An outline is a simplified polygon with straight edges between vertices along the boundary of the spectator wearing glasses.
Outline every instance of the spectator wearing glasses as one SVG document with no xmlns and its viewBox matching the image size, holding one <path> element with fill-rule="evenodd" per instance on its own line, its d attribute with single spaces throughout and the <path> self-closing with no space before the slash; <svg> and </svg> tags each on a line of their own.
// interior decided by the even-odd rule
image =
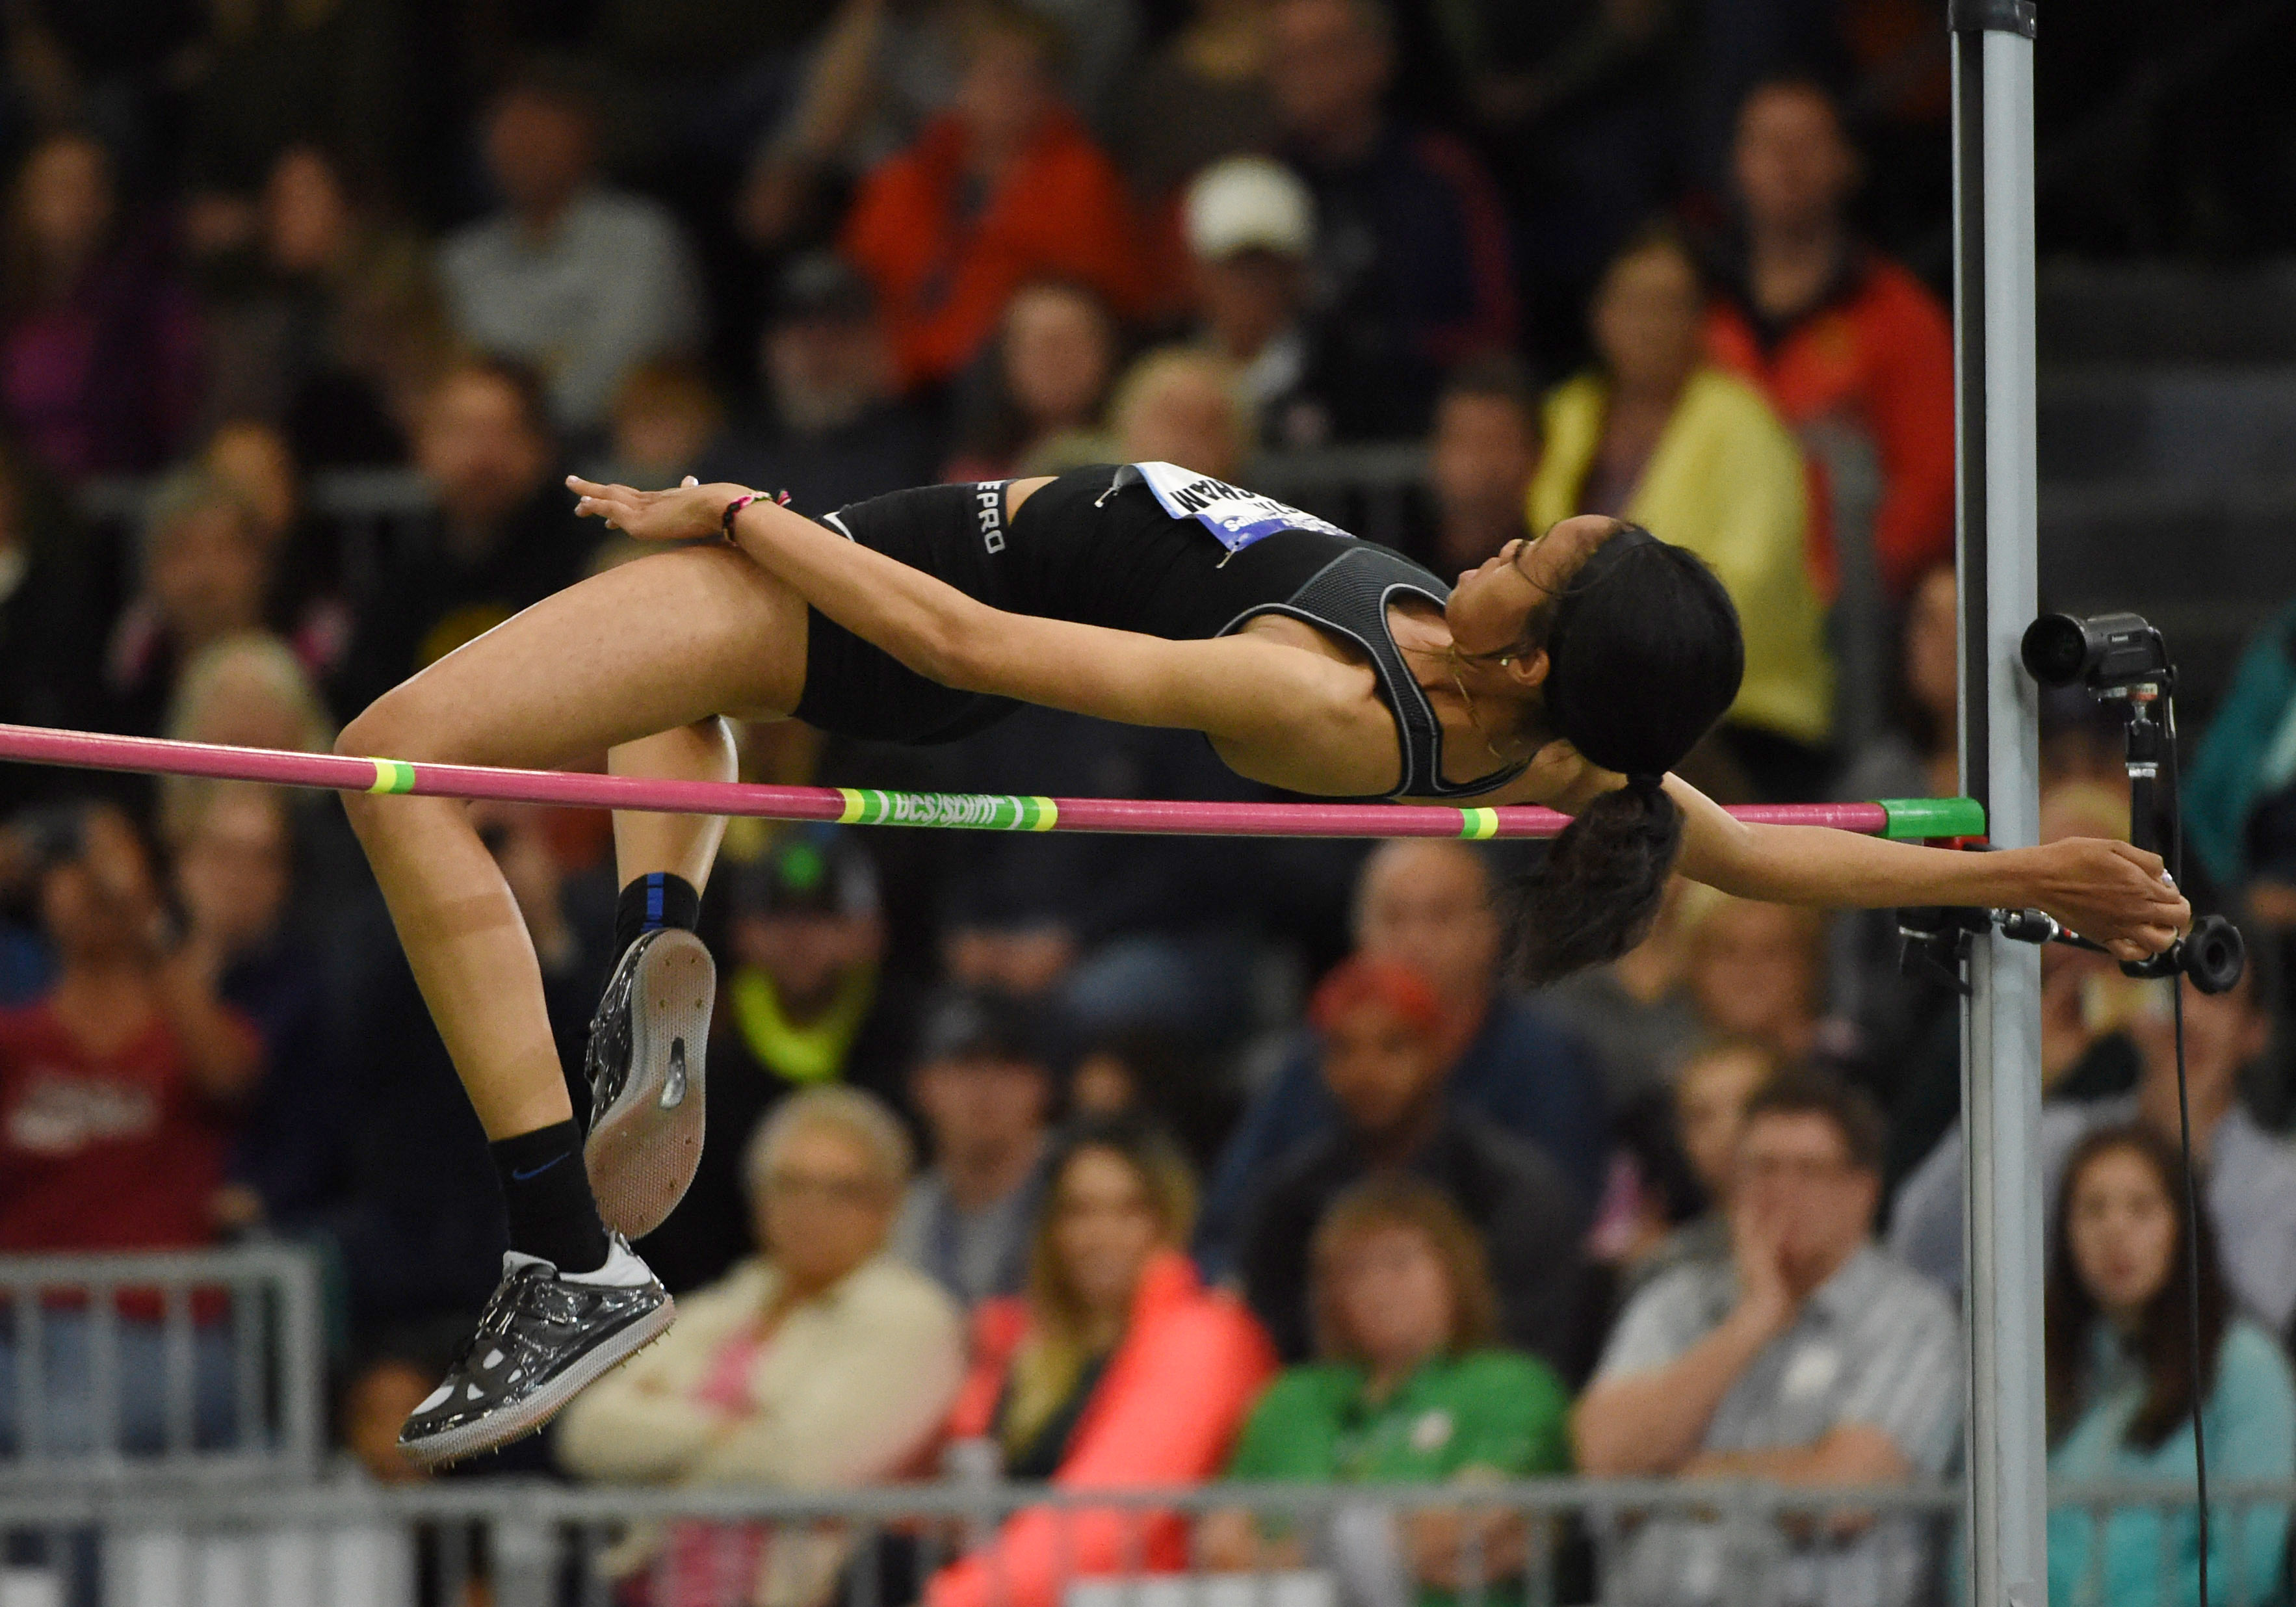
<svg viewBox="0 0 2296 1607">
<path fill-rule="evenodd" d="M 588 1390 L 567 1412 L 557 1439 L 561 1463 L 586 1480 L 693 1488 L 731 1485 L 804 1490 L 857 1486 L 895 1476 L 931 1439 L 964 1377 L 963 1323 L 936 1283 L 883 1253 L 909 1168 L 909 1141 L 882 1102 L 858 1090 L 819 1086 L 793 1095 L 753 1136 L 743 1156 L 759 1253 L 708 1288 L 681 1299 L 678 1322 L 665 1340 Z M 821 1600 L 845 1554 L 838 1538 L 764 1526 L 683 1521 L 634 1535 L 607 1564 L 615 1572 L 649 1567 L 647 1601 L 666 1607 L 729 1597 L 700 1594 L 709 1581 L 738 1600 L 808 1603 Z"/>
<path fill-rule="evenodd" d="M 1683 1265 L 1650 1283 L 1625 1309 L 1572 1423 L 1581 1471 L 1601 1477 L 1765 1480 L 1816 1488 L 1891 1484 L 1942 1473 L 1953 1447 L 1962 1401 L 1959 1324 L 1945 1292 L 1874 1245 L 1870 1233 L 1881 1187 L 1882 1124 L 1868 1102 L 1832 1078 L 1808 1073 L 1778 1077 L 1749 1103 L 1731 1184 L 1732 1258 Z M 1870 1518 L 1788 1537 L 1776 1575 L 1760 1582 L 1766 1598 L 1788 1603 L 1895 1607 L 1919 1599 L 1933 1562 L 1919 1523 Z M 1686 1518 L 1644 1522 L 1618 1553 L 1609 1600 L 1699 1604 L 1729 1599 L 1735 1583 L 1726 1526 Z"/>
</svg>

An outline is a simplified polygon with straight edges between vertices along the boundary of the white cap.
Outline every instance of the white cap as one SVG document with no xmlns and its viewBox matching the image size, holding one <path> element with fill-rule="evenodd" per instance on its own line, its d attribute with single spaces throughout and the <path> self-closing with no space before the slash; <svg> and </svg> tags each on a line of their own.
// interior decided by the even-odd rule
<svg viewBox="0 0 2296 1607">
<path fill-rule="evenodd" d="M 1314 244 L 1313 201 L 1305 185 L 1287 167 L 1263 156 L 1240 156 L 1222 160 L 1204 168 L 1189 186 L 1184 207 L 1185 235 L 1190 252 L 1199 259 L 1219 260 L 1249 250 L 1262 250 L 1293 258 L 1306 258 Z"/>
</svg>

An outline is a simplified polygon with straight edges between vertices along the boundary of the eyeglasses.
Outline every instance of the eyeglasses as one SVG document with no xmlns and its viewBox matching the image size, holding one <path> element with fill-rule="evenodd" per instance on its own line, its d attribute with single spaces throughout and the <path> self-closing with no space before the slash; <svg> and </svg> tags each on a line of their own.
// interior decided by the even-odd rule
<svg viewBox="0 0 2296 1607">
<path fill-rule="evenodd" d="M 1847 1175 L 1855 1169 L 1848 1160 L 1840 1159 L 1824 1160 L 1814 1157 L 1749 1155 L 1741 1159 L 1737 1168 L 1742 1179 L 1801 1183 L 1831 1182 Z"/>
<path fill-rule="evenodd" d="M 808 1197 L 850 1209 L 866 1209 L 879 1204 L 884 1193 L 877 1180 L 849 1175 L 818 1174 L 788 1170 L 770 1171 L 763 1180 L 766 1194 L 790 1202 Z"/>
</svg>

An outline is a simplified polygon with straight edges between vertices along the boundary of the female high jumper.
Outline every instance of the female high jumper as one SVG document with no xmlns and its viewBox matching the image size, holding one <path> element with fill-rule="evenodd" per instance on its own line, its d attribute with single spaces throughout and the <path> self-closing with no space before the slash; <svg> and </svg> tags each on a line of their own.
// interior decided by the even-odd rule
<svg viewBox="0 0 2296 1607">
<path fill-rule="evenodd" d="M 1620 955 L 1646 931 L 1671 869 L 1748 898 L 1832 906 L 2038 906 L 2131 959 L 2167 947 L 2190 915 L 2154 855 L 2086 839 L 1985 855 L 1945 851 L 1824 829 L 1743 824 L 1669 772 L 1733 703 L 1745 656 L 1734 608 L 1697 557 L 1611 518 L 1579 516 L 1508 547 L 1451 586 L 1398 555 L 1293 509 L 1165 463 L 1136 463 L 1036 479 L 897 491 L 812 521 L 739 485 L 647 492 L 571 480 L 579 511 L 645 541 L 723 540 L 650 554 L 551 596 L 383 695 L 344 731 L 340 750 L 421 761 L 551 767 L 604 749 L 615 775 L 731 781 L 735 752 L 722 717 L 794 718 L 855 737 L 928 743 L 977 732 L 1024 701 L 1132 724 L 1200 730 L 1239 775 L 1307 795 L 1551 805 L 1577 817 L 1511 897 L 1507 920 L 1521 975 L 1533 984 Z M 455 800 L 351 796 L 348 805 L 423 995 L 490 1139 L 506 1198 L 513 1250 L 476 1334 L 401 1435 L 417 1462 L 452 1462 L 525 1434 L 669 1324 L 671 1301 L 626 1242 L 655 1227 L 683 1193 L 699 1155 L 712 964 L 692 931 L 722 819 L 617 813 L 618 962 L 592 1027 L 588 1138 L 574 1125 L 530 942 L 508 888 Z"/>
</svg>

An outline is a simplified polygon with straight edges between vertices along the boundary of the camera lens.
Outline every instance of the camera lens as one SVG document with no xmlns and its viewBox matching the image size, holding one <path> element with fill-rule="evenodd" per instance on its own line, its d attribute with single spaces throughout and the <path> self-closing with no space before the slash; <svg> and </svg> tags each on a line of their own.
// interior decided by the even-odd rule
<svg viewBox="0 0 2296 1607">
<path fill-rule="evenodd" d="M 2036 619 L 2024 633 L 2021 645 L 2021 659 L 2030 675 L 2044 686 L 2067 686 L 2081 681 L 2090 655 L 2087 634 L 2082 620 L 2066 614 L 2050 614 Z"/>
</svg>

